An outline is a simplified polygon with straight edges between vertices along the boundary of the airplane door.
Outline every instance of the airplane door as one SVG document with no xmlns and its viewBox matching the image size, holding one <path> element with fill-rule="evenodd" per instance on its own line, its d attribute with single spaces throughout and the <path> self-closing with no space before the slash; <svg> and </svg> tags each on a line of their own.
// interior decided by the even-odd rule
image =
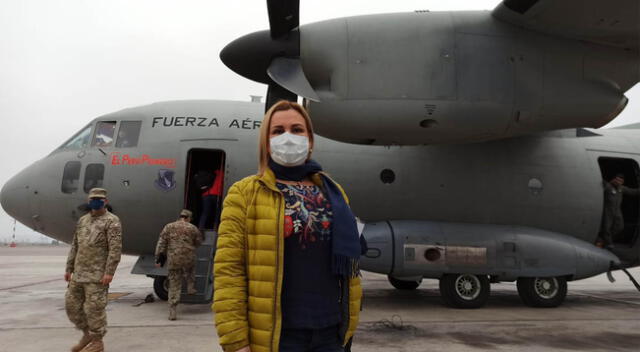
<svg viewBox="0 0 640 352">
<path fill-rule="evenodd" d="M 224 151 L 215 149 L 195 148 L 188 148 L 185 178 L 184 208 L 189 209 L 194 212 L 194 224 L 205 229 L 213 229 L 217 228 L 222 202 L 222 188 L 224 184 L 225 168 L 225 155 Z M 206 195 L 214 196 L 213 204 L 206 203 L 204 199 Z M 202 175 L 213 177 L 209 180 Z M 218 190 L 210 190 L 213 188 L 218 188 Z"/>
<path fill-rule="evenodd" d="M 613 234 L 613 244 L 618 245 L 632 247 L 638 242 L 640 215 L 640 168 L 637 161 L 630 158 L 602 156 L 597 159 L 604 183 L 619 175 L 624 176 L 624 186 L 631 190 L 631 193 L 624 193 L 620 207 L 624 222 L 624 226 L 621 231 Z"/>
<path fill-rule="evenodd" d="M 634 153 L 599 152 L 594 155 L 601 172 L 602 182 L 607 182 L 620 173 L 624 176 L 624 183 L 628 188 L 632 190 L 632 194 L 627 194 L 623 193 L 622 203 L 620 205 L 624 225 L 621 230 L 614 230 L 613 226 L 608 227 L 613 230 L 611 245 L 606 248 L 619 257 L 623 264 L 628 263 L 633 263 L 640 259 L 640 242 L 639 237 L 640 225 L 640 168 L 638 165 L 639 156 Z M 605 202 L 604 186 L 601 190 L 602 194 L 602 201 L 601 206 L 603 210 L 602 225 L 598 234 L 602 239 L 605 216 L 604 212 Z"/>
<path fill-rule="evenodd" d="M 217 227 L 221 209 L 225 172 L 225 152 L 218 149 L 202 148 L 196 145 L 184 145 L 186 156 L 184 194 L 184 202 L 183 207 L 192 211 L 194 215 L 193 223 L 203 231 L 204 240 L 197 250 L 196 270 L 196 281 L 195 285 L 198 292 L 196 295 L 185 295 L 180 301 L 199 303 L 211 301 L 213 290 L 213 267 L 212 263 L 214 256 L 217 239 Z"/>
</svg>

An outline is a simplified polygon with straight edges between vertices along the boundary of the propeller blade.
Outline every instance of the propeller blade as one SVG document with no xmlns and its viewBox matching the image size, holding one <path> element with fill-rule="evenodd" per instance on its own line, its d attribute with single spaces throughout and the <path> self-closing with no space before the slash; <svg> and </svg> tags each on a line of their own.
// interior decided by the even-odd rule
<svg viewBox="0 0 640 352">
<path fill-rule="evenodd" d="M 272 80 L 276 83 L 290 91 L 309 100 L 319 102 L 320 100 L 318 96 L 308 81 L 304 73 L 300 59 L 298 58 L 277 57 L 272 60 L 267 70 L 267 73 Z"/>
<path fill-rule="evenodd" d="M 299 26 L 299 0 L 267 0 L 267 5 L 269 17 L 271 38 L 276 39 L 286 34 Z"/>
<path fill-rule="evenodd" d="M 220 56 L 225 65 L 235 72 L 249 79 L 269 85 L 265 107 L 267 109 L 280 100 L 297 101 L 297 96 L 301 96 L 309 100 L 320 101 L 318 96 L 304 74 L 300 58 L 299 35 L 299 0 L 267 0 L 270 27 L 270 31 L 261 31 L 246 35 L 231 42 L 221 51 Z"/>
<path fill-rule="evenodd" d="M 270 84 L 268 87 L 266 100 L 265 105 L 265 112 L 272 106 L 280 100 L 284 100 L 296 102 L 297 100 L 297 95 L 276 84 Z"/>
</svg>

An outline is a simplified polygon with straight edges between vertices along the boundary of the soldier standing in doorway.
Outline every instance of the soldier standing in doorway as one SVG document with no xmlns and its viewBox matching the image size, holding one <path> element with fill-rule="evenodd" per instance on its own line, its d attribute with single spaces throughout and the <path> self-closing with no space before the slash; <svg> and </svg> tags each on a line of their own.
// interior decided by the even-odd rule
<svg viewBox="0 0 640 352">
<path fill-rule="evenodd" d="M 107 322 L 105 309 L 107 304 L 108 287 L 112 280 L 120 260 L 122 247 L 122 235 L 120 219 L 106 209 L 107 199 L 107 190 L 100 188 L 92 188 L 89 194 L 89 204 L 90 212 L 79 219 L 67 261 L 65 279 L 69 283 L 65 298 L 65 308 L 70 321 L 84 333 L 78 344 L 72 347 L 71 352 L 95 352 L 104 351 L 103 336 L 105 335 Z"/>
<path fill-rule="evenodd" d="M 618 174 L 606 183 L 605 181 L 604 190 L 604 203 L 601 236 L 597 244 L 600 247 L 611 247 L 615 236 L 624 230 L 624 220 L 621 205 L 623 200 L 623 196 L 638 196 L 640 193 L 640 189 L 634 189 L 624 186 L 624 174 Z"/>
<path fill-rule="evenodd" d="M 190 223 L 192 219 L 192 212 L 185 209 L 180 212 L 180 217 L 177 221 L 167 224 L 163 229 L 160 235 L 156 248 L 155 254 L 157 267 L 164 265 L 165 260 L 167 260 L 169 289 L 168 295 L 169 311 L 169 320 L 175 320 L 177 315 L 177 304 L 179 303 L 183 277 L 187 283 L 187 290 L 188 294 L 193 294 L 197 293 L 195 286 L 195 249 L 201 244 L 202 240 L 201 234 L 197 227 Z"/>
</svg>

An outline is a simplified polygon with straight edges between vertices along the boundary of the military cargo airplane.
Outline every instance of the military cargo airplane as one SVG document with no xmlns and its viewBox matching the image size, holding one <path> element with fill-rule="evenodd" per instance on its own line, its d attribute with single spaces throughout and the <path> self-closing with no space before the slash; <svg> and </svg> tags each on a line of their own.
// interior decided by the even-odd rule
<svg viewBox="0 0 640 352">
<path fill-rule="evenodd" d="M 363 232 L 370 246 L 362 261 L 362 269 L 386 274 L 397 289 L 415 289 L 423 278 L 439 279 L 442 297 L 450 306 L 468 308 L 484 306 L 489 295 L 491 282 L 517 281 L 519 294 L 526 304 L 540 308 L 562 304 L 570 281 L 640 264 L 639 199 L 628 198 L 622 205 L 627 224 L 610 251 L 595 247 L 603 208 L 602 179 L 623 172 L 630 187 L 637 187 L 640 181 L 638 129 L 590 130 L 583 126 L 599 127 L 616 116 L 627 104 L 623 93 L 640 79 L 640 63 L 637 40 L 638 1 L 620 0 L 620 8 L 594 1 L 529 1 L 507 0 L 492 12 L 416 13 L 356 17 L 298 26 L 298 1 L 268 1 L 271 30 L 243 37 L 222 50 L 223 62 L 243 75 L 269 84 L 266 107 L 278 99 L 304 97 L 318 130 L 314 156 L 348 191 L 355 212 L 366 224 Z M 89 189 L 100 185 L 109 189 L 111 205 L 124 224 L 124 252 L 140 256 L 132 272 L 152 276 L 157 295 L 167 296 L 163 271 L 154 267 L 152 254 L 159 230 L 184 206 L 198 212 L 198 194 L 190 181 L 198 170 L 223 170 L 225 190 L 235 181 L 256 171 L 257 132 L 265 105 L 258 103 L 218 101 L 168 101 L 100 116 L 48 156 L 28 167 L 5 184 L 0 196 L 4 210 L 36 231 L 69 242 Z M 198 295 L 184 298 L 195 302 L 211 300 L 211 260 L 216 240 L 213 228 L 198 256 Z M 570 16 L 567 11 L 577 8 L 580 15 Z M 592 21 L 597 14 L 603 21 Z"/>
<path fill-rule="evenodd" d="M 369 146 L 346 144 L 317 136 L 314 157 L 348 190 L 355 213 L 366 223 L 364 234 L 370 247 L 362 262 L 363 269 L 389 275 L 391 283 L 398 288 L 415 288 L 423 278 L 441 279 L 443 297 L 454 306 L 481 306 L 489 295 L 490 282 L 517 280 L 521 296 L 531 305 L 558 305 L 564 297 L 567 282 L 606 272 L 611 268 L 640 265 L 640 242 L 638 238 L 640 199 L 626 199 L 623 205 L 627 223 L 612 252 L 593 246 L 598 234 L 603 204 L 602 179 L 622 171 L 630 187 L 637 187 L 640 180 L 640 129 L 587 130 L 573 129 L 469 145 L 415 146 Z M 163 297 L 164 273 L 153 266 L 153 252 L 159 231 L 183 206 L 197 211 L 198 195 L 189 179 L 201 169 L 223 169 L 225 190 L 236 180 L 257 171 L 257 134 L 264 107 L 261 103 L 217 101 L 174 101 L 127 109 L 97 118 L 52 153 L 19 173 L 4 185 L 0 198 L 3 208 L 22 223 L 53 238 L 69 242 L 89 189 L 99 186 L 108 188 L 111 206 L 122 221 L 124 253 L 141 256 L 133 272 L 156 277 L 156 292 Z M 210 266 L 212 238 L 199 263 L 197 301 L 211 299 Z"/>
</svg>

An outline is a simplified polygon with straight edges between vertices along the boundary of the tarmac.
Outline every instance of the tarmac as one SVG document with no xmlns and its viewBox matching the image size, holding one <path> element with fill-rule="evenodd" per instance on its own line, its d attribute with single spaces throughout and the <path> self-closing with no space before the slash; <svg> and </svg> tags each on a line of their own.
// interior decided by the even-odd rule
<svg viewBox="0 0 640 352">
<path fill-rule="evenodd" d="M 604 275 L 569 283 L 569 292 L 566 301 L 560 308 L 538 309 L 523 306 L 517 294 L 515 283 L 493 284 L 491 297 L 486 307 L 473 310 L 459 310 L 445 307 L 439 296 L 437 280 L 429 280 L 413 291 L 396 291 L 382 274 L 363 273 L 364 307 L 352 351 L 591 351 L 640 351 L 640 294 L 622 272 L 615 272 L 616 283 L 610 283 Z M 0 352 L 67 351 L 81 335 L 67 319 L 64 309 L 64 295 L 66 287 L 63 277 L 68 246 L 21 247 L 16 248 L 0 247 Z M 137 258 L 124 255 L 110 289 L 110 300 L 107 310 L 109 331 L 105 338 L 106 351 L 175 351 L 179 352 L 204 351 L 221 351 L 213 324 L 213 316 L 209 305 L 179 305 L 177 321 L 167 321 L 167 303 L 159 300 L 144 304 L 145 297 L 153 292 L 151 278 L 129 274 Z M 633 268 L 631 273 L 640 280 L 640 268 Z"/>
</svg>

